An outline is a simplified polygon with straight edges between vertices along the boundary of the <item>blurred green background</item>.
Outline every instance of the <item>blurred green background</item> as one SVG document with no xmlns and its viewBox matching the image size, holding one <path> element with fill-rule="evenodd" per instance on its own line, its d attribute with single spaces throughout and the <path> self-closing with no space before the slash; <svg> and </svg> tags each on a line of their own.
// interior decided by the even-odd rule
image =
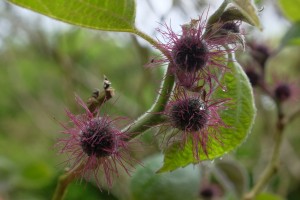
<svg viewBox="0 0 300 200">
<path fill-rule="evenodd" d="M 58 176 L 63 173 L 65 156 L 58 154 L 54 146 L 62 128 L 59 123 L 67 121 L 64 110 L 68 108 L 74 113 L 83 112 L 75 102 L 73 94 L 77 94 L 85 100 L 89 97 L 95 88 L 101 88 L 104 74 L 109 78 L 116 91 L 116 97 L 109 102 L 106 111 L 112 116 L 127 116 L 133 120 L 147 110 L 153 102 L 158 91 L 163 72 L 162 68 L 145 68 L 146 64 L 156 55 L 152 48 L 128 34 L 107 33 L 67 26 L 46 30 L 40 17 L 36 17 L 31 21 L 25 18 L 14 7 L 0 1 L 0 142 L 0 199 L 31 199 L 38 200 L 51 199 Z M 268 161 L 272 145 L 275 114 L 273 102 L 259 91 L 255 90 L 258 112 L 253 132 L 237 150 L 212 163 L 208 162 L 196 167 L 185 168 L 166 175 L 153 175 L 161 164 L 161 158 L 158 154 L 160 150 L 152 135 L 156 133 L 156 129 L 148 131 L 142 138 L 144 144 L 140 146 L 140 150 L 131 153 L 140 160 L 146 159 L 145 165 L 146 173 L 139 166 L 130 178 L 122 173 L 110 193 L 106 193 L 105 186 L 102 193 L 92 182 L 76 181 L 70 186 L 66 199 L 143 199 L 154 194 L 162 194 L 157 197 L 152 195 L 152 199 L 175 199 L 170 195 L 176 191 L 189 194 L 186 199 L 204 199 L 204 192 L 207 187 L 215 193 L 215 197 L 209 199 L 237 199 L 240 194 L 251 186 Z M 267 191 L 282 197 L 261 197 L 261 199 L 300 199 L 300 119 L 296 119 L 286 130 L 286 139 L 283 146 L 281 166 L 279 173 L 273 179 Z M 273 73 L 285 74 L 299 80 L 300 68 L 299 47 L 292 46 L 275 53 L 267 63 L 267 76 L 271 78 Z M 262 42 L 274 49 L 278 47 L 282 34 L 263 37 Z M 185 4 L 181 1 L 172 1 L 171 10 L 186 16 Z M 247 36 L 250 40 L 257 37 L 258 33 L 246 27 L 249 32 Z M 149 188 L 149 195 L 145 195 L 145 189 L 138 188 L 154 182 Z M 196 10 L 207 2 L 199 0 L 194 8 Z M 294 109 L 295 104 L 285 106 L 287 113 Z M 242 53 L 240 57 L 241 62 L 248 57 Z M 185 190 L 181 191 L 178 187 L 191 189 L 191 184 L 193 191 Z M 179 181 L 186 179 L 190 182 Z M 234 173 L 240 174 L 237 178 Z M 182 195 L 176 195 L 179 199 Z"/>
</svg>

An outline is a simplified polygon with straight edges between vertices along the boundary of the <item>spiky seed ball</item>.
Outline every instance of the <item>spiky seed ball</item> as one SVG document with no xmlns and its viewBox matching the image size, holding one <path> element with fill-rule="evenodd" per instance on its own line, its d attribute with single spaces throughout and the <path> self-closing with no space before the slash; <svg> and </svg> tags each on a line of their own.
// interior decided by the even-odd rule
<svg viewBox="0 0 300 200">
<path fill-rule="evenodd" d="M 222 73 L 229 69 L 227 65 L 228 62 L 233 62 L 234 60 L 228 57 L 228 54 L 234 53 L 239 46 L 240 46 L 241 40 L 238 34 L 233 34 L 233 37 L 222 37 L 216 36 L 216 31 L 211 28 L 216 26 L 207 26 L 207 21 L 203 20 L 204 14 L 197 19 L 192 19 L 190 23 L 181 26 L 182 30 L 179 34 L 175 33 L 172 28 L 165 24 L 166 30 L 158 29 L 158 31 L 162 34 L 164 41 L 159 41 L 159 49 L 165 52 L 166 57 L 155 63 L 170 63 L 169 72 L 174 75 L 176 83 L 190 91 L 192 91 L 204 82 L 210 85 L 214 82 L 221 85 L 219 82 L 220 77 L 216 74 L 220 72 Z M 218 24 L 218 30 L 222 27 Z"/>
<path fill-rule="evenodd" d="M 175 63 L 180 69 L 189 72 L 195 72 L 205 67 L 207 63 L 208 59 L 208 54 L 209 52 L 207 46 L 203 40 L 198 40 L 190 36 L 184 36 L 186 37 L 181 37 L 174 46 L 172 50 L 172 56 Z"/>
<path fill-rule="evenodd" d="M 204 102 L 198 99 L 194 98 L 186 98 L 176 102 L 173 106 L 170 111 L 170 118 L 173 125 L 175 127 L 181 130 L 186 131 L 198 131 L 202 129 L 206 124 L 208 120 L 208 111 L 207 107 Z"/>
<path fill-rule="evenodd" d="M 282 102 L 285 101 L 290 98 L 292 92 L 291 91 L 291 87 L 290 89 L 289 85 L 285 84 L 281 84 L 279 85 L 278 85 L 275 89 L 274 93 L 276 98 L 277 99 Z"/>
<path fill-rule="evenodd" d="M 107 123 L 103 122 L 103 119 L 101 118 L 94 118 L 84 129 L 81 133 L 80 141 L 83 151 L 89 156 L 94 155 L 99 158 L 102 157 L 108 156 L 112 153 L 111 151 L 114 147 L 115 143 L 115 139 L 113 135 L 114 133 L 113 128 L 109 125 L 104 125 Z"/>
<path fill-rule="evenodd" d="M 200 160 L 200 154 L 204 153 L 208 158 L 210 145 L 210 140 L 216 140 L 221 143 L 220 127 L 228 128 L 219 114 L 220 111 L 227 108 L 225 105 L 229 99 L 212 99 L 211 96 L 214 91 L 209 89 L 207 93 L 205 89 L 195 92 L 188 91 L 183 87 L 176 85 L 174 92 L 162 114 L 168 119 L 160 125 L 163 126 L 161 133 L 165 133 L 167 143 L 180 142 L 183 146 L 186 145 L 188 141 L 192 141 L 192 147 L 193 155 L 196 160 Z"/>
<path fill-rule="evenodd" d="M 95 115 L 88 108 L 86 104 L 82 101 L 80 97 L 76 96 L 76 102 L 85 109 L 85 113 L 77 115 L 73 114 L 68 110 L 65 111 L 70 120 L 70 122 L 66 124 L 62 124 L 64 128 L 63 133 L 67 136 L 59 139 L 57 144 L 60 148 L 60 152 L 69 154 L 68 165 L 71 169 L 71 170 L 82 164 L 84 165 L 82 170 L 80 171 L 80 175 L 84 178 L 89 179 L 93 175 L 99 188 L 101 188 L 101 184 L 98 175 L 99 171 L 103 171 L 108 186 L 112 187 L 113 177 L 118 176 L 119 169 L 122 168 L 129 174 L 129 169 L 133 167 L 136 160 L 130 155 L 129 146 L 128 135 L 126 131 L 125 132 L 120 130 L 115 127 L 115 123 L 125 118 L 119 117 L 112 120 L 108 115 L 102 114 L 101 117 L 99 113 Z"/>
</svg>

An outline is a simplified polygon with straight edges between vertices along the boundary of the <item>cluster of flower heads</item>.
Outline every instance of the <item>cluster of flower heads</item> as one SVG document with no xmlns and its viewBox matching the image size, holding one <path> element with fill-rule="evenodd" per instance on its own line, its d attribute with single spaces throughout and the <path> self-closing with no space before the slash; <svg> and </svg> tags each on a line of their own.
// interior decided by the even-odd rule
<svg viewBox="0 0 300 200">
<path fill-rule="evenodd" d="M 201 152 L 203 152 L 208 158 L 210 149 L 211 140 L 215 140 L 222 144 L 220 132 L 220 128 L 229 128 L 223 121 L 220 116 L 220 111 L 227 108 L 226 104 L 230 99 L 214 99 L 213 94 L 216 89 L 220 87 L 223 89 L 227 86 L 221 85 L 220 81 L 225 72 L 229 71 L 228 62 L 233 62 L 228 54 L 235 52 L 241 42 L 242 35 L 240 32 L 240 22 L 235 21 L 225 22 L 219 22 L 209 26 L 206 25 L 206 20 L 199 19 L 193 20 L 188 24 L 182 26 L 182 30 L 181 34 L 174 33 L 172 29 L 165 25 L 167 31 L 159 30 L 162 34 L 166 43 L 161 42 L 159 46 L 167 51 L 170 56 L 162 61 L 170 63 L 171 70 L 169 71 L 176 77 L 176 86 L 169 102 L 163 114 L 167 116 L 167 120 L 163 125 L 163 130 L 170 129 L 167 127 L 173 127 L 172 133 L 167 137 L 167 141 L 179 140 L 183 146 L 191 140 L 193 154 L 194 158 L 199 161 Z"/>
<path fill-rule="evenodd" d="M 267 45 L 263 43 L 258 43 L 251 40 L 248 44 L 249 48 L 248 55 L 250 55 L 249 62 L 245 66 L 245 72 L 250 82 L 253 87 L 260 87 L 265 91 L 274 99 L 279 102 L 285 102 L 288 100 L 295 100 L 300 93 L 300 90 L 298 86 L 300 84 L 295 81 L 291 81 L 288 77 L 284 77 L 274 74 L 272 75 L 273 83 L 271 84 L 267 84 L 265 78 L 266 80 L 266 74 L 265 76 L 267 62 L 271 55 L 271 50 Z"/>
<path fill-rule="evenodd" d="M 175 75 L 177 84 L 186 88 L 186 89 L 193 90 L 199 82 L 210 84 L 210 88 L 213 80 L 219 84 L 220 72 L 228 71 L 227 63 L 232 61 L 228 59 L 228 54 L 234 52 L 242 41 L 241 42 L 242 35 L 240 32 L 240 22 L 231 21 L 231 22 L 216 23 L 209 26 L 205 25 L 207 20 L 202 20 L 202 16 L 197 19 L 192 19 L 190 23 L 181 26 L 182 30 L 181 34 L 177 34 L 169 27 L 165 24 L 166 30 L 157 29 L 162 35 L 165 41 L 160 43 L 160 47 L 166 50 L 171 57 L 164 59 L 159 62 L 171 62 L 171 72 Z"/>
<path fill-rule="evenodd" d="M 71 170 L 79 166 L 80 170 L 79 174 L 84 178 L 89 179 L 92 175 L 100 189 L 101 186 L 98 178 L 98 174 L 101 170 L 104 174 L 108 186 L 112 186 L 113 176 L 118 175 L 118 169 L 120 166 L 129 174 L 128 167 L 133 167 L 134 161 L 129 154 L 128 147 L 127 134 L 116 128 L 114 124 L 118 121 L 124 119 L 122 118 L 111 119 L 106 115 L 100 116 L 97 111 L 91 112 L 84 102 L 80 98 L 76 96 L 77 103 L 85 109 L 85 113 L 80 115 L 74 115 L 69 110 L 65 110 L 70 120 L 70 124 L 63 125 L 64 129 L 63 133 L 67 135 L 67 137 L 59 139 L 58 143 L 61 147 L 61 153 L 68 153 L 69 155 L 68 163 L 71 167 Z"/>
<path fill-rule="evenodd" d="M 163 60 L 171 63 L 171 68 L 170 72 L 176 77 L 176 85 L 172 96 L 163 113 L 158 114 L 167 116 L 168 121 L 163 124 L 174 128 L 178 134 L 183 146 L 191 137 L 193 146 L 193 155 L 198 161 L 200 149 L 208 156 L 209 140 L 214 139 L 219 140 L 218 134 L 221 127 L 228 128 L 219 115 L 219 111 L 225 108 L 224 104 L 229 99 L 212 99 L 212 93 L 219 84 L 220 76 L 228 69 L 227 64 L 229 61 L 227 55 L 235 50 L 238 42 L 239 26 L 238 22 L 217 23 L 217 26 L 205 27 L 205 23 L 201 21 L 201 17 L 196 20 L 192 20 L 190 24 L 182 26 L 182 34 L 177 36 L 168 26 L 166 32 L 159 30 L 169 41 L 165 44 L 161 43 L 161 48 L 166 50 L 171 57 Z M 112 186 L 112 177 L 118 174 L 118 166 L 121 166 L 128 173 L 128 165 L 132 167 L 134 162 L 128 153 L 128 145 L 129 137 L 127 131 L 123 132 L 115 127 L 115 122 L 123 118 L 111 119 L 106 115 L 100 116 L 98 112 L 90 111 L 84 102 L 78 97 L 76 97 L 77 102 L 85 109 L 85 114 L 77 115 L 72 114 L 69 110 L 66 111 L 71 123 L 68 125 L 63 125 L 65 129 L 63 133 L 67 134 L 67 137 L 59 140 L 59 144 L 62 146 L 61 153 L 67 152 L 70 156 L 71 170 L 79 166 L 82 166 L 80 173 L 84 178 L 88 178 L 93 175 L 99 187 L 98 173 L 102 170 L 109 186 Z M 209 31 L 204 31 L 209 28 Z"/>
</svg>

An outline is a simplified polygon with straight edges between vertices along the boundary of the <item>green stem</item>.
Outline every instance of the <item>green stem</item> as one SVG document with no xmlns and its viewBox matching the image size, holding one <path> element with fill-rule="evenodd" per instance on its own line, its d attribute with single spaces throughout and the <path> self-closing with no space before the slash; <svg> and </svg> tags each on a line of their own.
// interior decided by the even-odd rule
<svg viewBox="0 0 300 200">
<path fill-rule="evenodd" d="M 168 60 L 172 61 L 170 53 L 165 49 L 161 46 L 160 46 L 158 42 L 151 37 L 145 33 L 141 31 L 136 28 L 131 32 L 139 36 L 144 39 L 152 45 L 163 53 L 168 59 Z"/>
<path fill-rule="evenodd" d="M 170 63 L 164 77 L 164 80 L 162 81 L 161 88 L 155 102 L 152 106 L 145 114 L 140 117 L 134 122 L 123 129 L 123 131 L 131 132 L 130 133 L 130 137 L 127 139 L 130 140 L 134 138 L 148 129 L 164 121 L 163 115 L 159 115 L 164 109 L 168 101 L 174 86 L 174 79 L 175 81 L 174 75 L 170 74 L 170 70 L 172 63 Z M 136 28 L 133 32 L 134 33 L 147 41 L 152 45 L 159 50 L 171 61 L 171 57 L 169 52 L 165 49 L 160 46 L 158 42 L 151 37 L 145 33 L 141 31 Z"/>
<path fill-rule="evenodd" d="M 66 193 L 68 185 L 76 178 L 80 175 L 81 172 L 84 167 L 84 162 L 81 163 L 76 166 L 76 167 L 69 171 L 68 171 L 64 174 L 59 177 L 58 182 L 56 186 L 56 187 L 52 200 L 62 200 L 64 197 Z"/>
<path fill-rule="evenodd" d="M 279 164 L 280 156 L 280 152 L 282 144 L 283 138 L 283 133 L 285 126 L 285 124 L 283 120 L 284 116 L 282 111 L 280 102 L 276 102 L 277 108 L 277 117 L 278 115 L 275 137 L 275 142 L 272 155 L 270 161 L 252 189 L 251 191 L 244 196 L 244 200 L 253 200 L 265 187 L 273 176 L 273 175 L 277 173 Z"/>
<path fill-rule="evenodd" d="M 167 71 L 166 72 L 165 77 L 162 83 L 161 90 L 160 88 L 159 94 L 155 102 L 152 106 L 145 114 L 140 117 L 134 122 L 122 130 L 125 131 L 130 132 L 130 137 L 127 139 L 130 140 L 137 136 L 148 129 L 164 121 L 164 119 L 162 115 L 161 116 L 161 112 L 163 112 L 168 101 L 174 86 L 174 76 L 169 73 L 170 64 Z"/>
</svg>

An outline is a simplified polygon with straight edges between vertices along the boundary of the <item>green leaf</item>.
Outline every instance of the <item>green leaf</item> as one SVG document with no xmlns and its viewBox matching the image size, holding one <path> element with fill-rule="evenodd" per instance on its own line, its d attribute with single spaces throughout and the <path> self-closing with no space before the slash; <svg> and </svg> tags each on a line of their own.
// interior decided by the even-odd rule
<svg viewBox="0 0 300 200">
<path fill-rule="evenodd" d="M 240 65 L 236 62 L 230 62 L 228 66 L 231 72 L 227 72 L 221 82 L 221 84 L 227 86 L 227 91 L 223 91 L 220 89 L 216 90 L 213 96 L 214 99 L 231 99 L 231 103 L 229 107 L 221 112 L 220 115 L 225 124 L 231 128 L 220 128 L 218 141 L 212 137 L 209 136 L 209 140 L 208 144 L 209 148 L 208 157 L 201 150 L 199 151 L 200 159 L 205 160 L 209 159 L 211 160 L 221 156 L 238 147 L 246 138 L 252 127 L 256 112 L 252 88 L 246 75 Z M 189 140 L 184 147 L 179 143 L 175 143 L 168 148 L 165 152 L 164 163 L 163 167 L 158 171 L 160 172 L 171 171 L 189 164 L 197 162 L 193 156 L 191 139 Z"/>
<path fill-rule="evenodd" d="M 189 166 L 184 168 L 179 169 L 170 173 L 156 174 L 155 172 L 162 162 L 164 158 L 160 155 L 155 155 L 143 161 L 143 166 L 139 166 L 134 174 L 133 174 L 130 186 L 131 195 L 133 200 L 149 200 L 158 199 L 165 200 L 163 199 L 179 200 L 186 199 L 190 200 L 194 200 L 198 199 L 198 196 L 200 184 L 201 174 L 198 168 L 193 166 Z"/>
<path fill-rule="evenodd" d="M 290 20 L 294 22 L 300 21 L 300 14 L 299 10 L 300 4 L 300 0 L 279 0 L 279 5 L 282 11 L 286 17 Z"/>
<path fill-rule="evenodd" d="M 254 26 L 255 26 L 261 30 L 262 30 L 262 28 L 258 15 L 255 5 L 253 4 L 251 0 L 232 0 L 233 5 L 240 11 L 241 15 L 245 18 L 244 21 L 245 21 Z"/>
<path fill-rule="evenodd" d="M 233 21 L 236 20 L 240 20 L 247 23 L 252 25 L 254 26 L 256 25 L 251 22 L 253 21 L 251 21 L 242 14 L 240 10 L 234 7 L 231 7 L 227 9 L 223 12 L 225 13 L 222 13 L 221 17 L 220 17 L 223 22 Z"/>
<path fill-rule="evenodd" d="M 287 45 L 300 45 L 300 22 L 293 24 L 292 26 L 287 32 L 284 36 L 281 41 L 281 48 Z"/>
<path fill-rule="evenodd" d="M 283 198 L 277 195 L 268 193 L 262 193 L 258 195 L 255 199 L 256 200 L 283 200 Z"/>
<path fill-rule="evenodd" d="M 37 12 L 42 14 L 53 18 L 59 20 L 72 24 L 93 29 L 97 29 L 109 31 L 117 31 L 130 32 L 134 29 L 135 15 L 135 0 L 94 0 L 90 1 L 80 0 L 70 0 L 72 1 L 64 0 L 8 0 L 10 2 Z"/>
</svg>

